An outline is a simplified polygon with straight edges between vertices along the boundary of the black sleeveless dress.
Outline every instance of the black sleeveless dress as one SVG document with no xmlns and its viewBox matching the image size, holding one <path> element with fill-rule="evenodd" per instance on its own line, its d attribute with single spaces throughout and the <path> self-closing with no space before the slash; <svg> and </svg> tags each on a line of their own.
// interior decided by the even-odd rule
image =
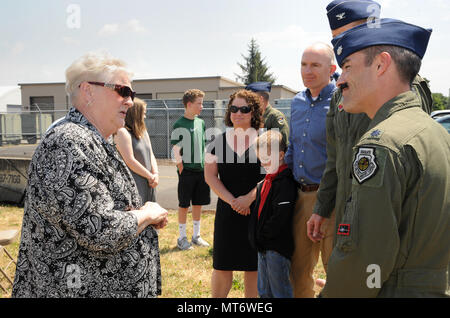
<svg viewBox="0 0 450 318">
<path fill-rule="evenodd" d="M 152 171 L 151 156 L 152 152 L 152 148 L 151 143 L 149 137 L 145 135 L 138 139 L 132 134 L 134 133 L 130 133 L 132 141 L 133 154 L 136 160 L 144 166 L 147 170 Z M 142 200 L 142 204 L 145 204 L 146 201 L 156 202 L 156 193 L 155 189 L 150 187 L 147 179 L 141 176 L 130 169 L 130 171 L 135 181 L 140 195 Z"/>
<path fill-rule="evenodd" d="M 230 205 L 219 198 L 217 204 L 214 228 L 213 268 L 217 270 L 236 271 L 257 271 L 257 251 L 250 246 L 248 234 L 248 228 L 250 216 L 243 216 L 232 209 Z M 226 142 L 226 133 L 221 134 L 216 137 L 215 141 L 210 144 L 207 150 L 210 153 L 218 156 L 218 172 L 219 178 L 226 188 L 236 197 L 247 194 L 256 186 L 258 182 L 264 178 L 264 171 L 257 159 L 254 146 L 249 147 L 240 157 Z"/>
</svg>

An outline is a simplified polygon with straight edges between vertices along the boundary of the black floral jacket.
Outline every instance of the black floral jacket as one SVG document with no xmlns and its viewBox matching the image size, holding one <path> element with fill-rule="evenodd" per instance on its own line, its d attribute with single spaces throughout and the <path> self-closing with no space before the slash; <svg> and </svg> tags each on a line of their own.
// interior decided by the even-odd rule
<svg viewBox="0 0 450 318">
<path fill-rule="evenodd" d="M 76 109 L 72 108 L 64 120 L 47 132 L 34 154 L 30 166 L 19 255 L 12 296 L 17 297 L 155 297 L 161 293 L 161 278 L 158 236 L 154 228 L 150 226 L 137 236 L 137 218 L 128 210 L 140 208 L 141 203 L 135 183 L 127 167 L 111 142 L 104 139 L 93 125 Z"/>
</svg>

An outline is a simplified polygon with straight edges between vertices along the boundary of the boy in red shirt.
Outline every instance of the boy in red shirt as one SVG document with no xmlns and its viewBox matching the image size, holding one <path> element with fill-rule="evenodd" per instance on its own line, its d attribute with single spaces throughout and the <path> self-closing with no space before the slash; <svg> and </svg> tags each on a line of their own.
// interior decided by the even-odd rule
<svg viewBox="0 0 450 318">
<path fill-rule="evenodd" d="M 291 171 L 284 162 L 284 157 L 287 146 L 280 133 L 275 130 L 268 130 L 257 139 L 257 154 L 262 166 L 266 171 L 266 176 L 263 182 L 258 184 L 257 189 L 256 203 L 251 213 L 251 219 L 249 227 L 249 238 L 251 243 L 258 251 L 258 292 L 261 298 L 293 298 L 293 292 L 290 280 L 290 261 L 294 248 L 294 241 L 292 231 L 292 219 L 297 196 L 297 187 Z"/>
</svg>

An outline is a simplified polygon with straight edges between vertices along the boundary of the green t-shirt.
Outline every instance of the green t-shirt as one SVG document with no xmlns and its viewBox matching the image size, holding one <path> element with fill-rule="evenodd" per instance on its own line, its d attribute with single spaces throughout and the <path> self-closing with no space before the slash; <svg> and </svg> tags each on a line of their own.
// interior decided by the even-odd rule
<svg viewBox="0 0 450 318">
<path fill-rule="evenodd" d="M 184 170 L 185 169 L 196 171 L 203 171 L 204 167 L 204 153 L 206 137 L 204 120 L 196 117 L 192 120 L 183 116 L 174 123 L 171 135 L 171 145 L 178 145 L 181 149 Z"/>
</svg>

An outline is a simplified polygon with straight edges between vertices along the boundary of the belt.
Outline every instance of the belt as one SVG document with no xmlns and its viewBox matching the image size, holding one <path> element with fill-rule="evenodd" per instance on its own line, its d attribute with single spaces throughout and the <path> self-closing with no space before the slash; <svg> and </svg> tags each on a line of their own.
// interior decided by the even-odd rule
<svg viewBox="0 0 450 318">
<path fill-rule="evenodd" d="M 302 184 L 298 184 L 299 188 L 304 192 L 310 192 L 317 191 L 319 187 L 319 184 L 306 184 L 308 185 Z"/>
</svg>

